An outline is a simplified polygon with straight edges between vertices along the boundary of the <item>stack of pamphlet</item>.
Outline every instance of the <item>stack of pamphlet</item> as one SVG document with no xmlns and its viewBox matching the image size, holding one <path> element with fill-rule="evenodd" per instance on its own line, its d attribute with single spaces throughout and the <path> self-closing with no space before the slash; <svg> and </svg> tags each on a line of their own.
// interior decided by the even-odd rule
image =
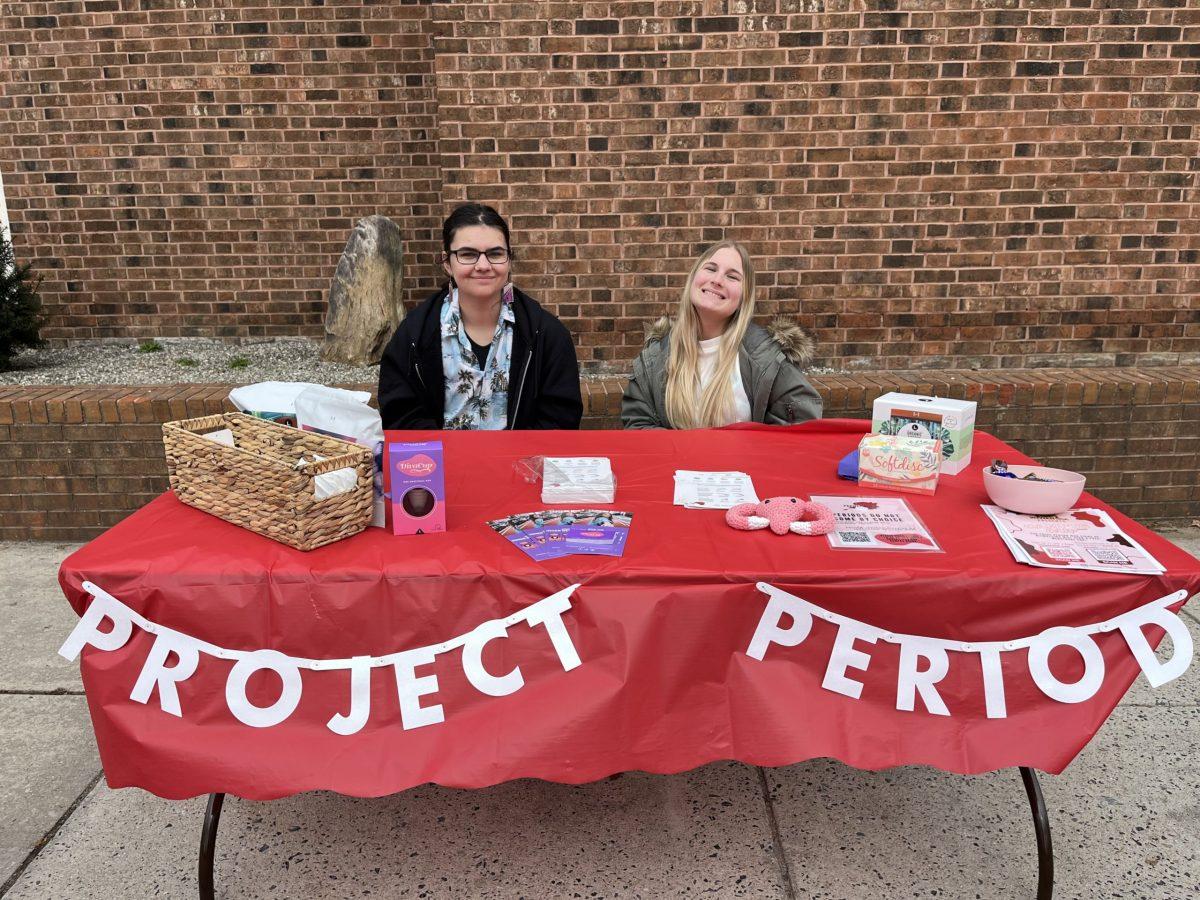
<svg viewBox="0 0 1200 900">
<path fill-rule="evenodd" d="M 1122 532 L 1104 510 L 1092 508 L 1073 509 L 1055 516 L 1039 516 L 1014 513 L 993 505 L 983 505 L 983 509 L 996 527 L 1001 537 L 1018 562 L 1032 566 L 1144 575 L 1162 574 L 1165 568 L 1133 539 Z"/>
<path fill-rule="evenodd" d="M 520 513 L 489 521 L 488 525 L 498 534 L 504 537 L 534 560 L 541 561 L 572 555 L 622 556 L 629 536 L 633 515 L 629 511 L 586 509 L 556 509 Z"/>
<path fill-rule="evenodd" d="M 543 485 L 541 498 L 543 503 L 552 504 L 575 503 L 613 503 L 615 494 L 615 483 L 609 459 L 600 457 L 545 457 L 543 467 Z"/>
</svg>

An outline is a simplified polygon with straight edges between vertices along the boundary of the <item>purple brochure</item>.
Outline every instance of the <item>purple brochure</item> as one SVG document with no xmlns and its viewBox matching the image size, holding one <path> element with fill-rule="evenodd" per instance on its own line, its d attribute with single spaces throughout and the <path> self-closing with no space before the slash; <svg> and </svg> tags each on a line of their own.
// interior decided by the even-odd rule
<svg viewBox="0 0 1200 900">
<path fill-rule="evenodd" d="M 547 535 L 541 530 L 536 529 L 528 532 L 522 532 L 508 536 L 509 541 L 536 561 L 542 561 L 558 558 L 570 552 L 566 547 L 566 541 L 552 543 Z"/>
<path fill-rule="evenodd" d="M 558 558 L 568 554 L 563 526 L 543 526 L 542 513 L 523 513 L 487 522 L 490 527 L 537 562 Z"/>
<path fill-rule="evenodd" d="M 628 539 L 632 514 L 624 511 L 586 511 L 595 513 L 590 524 L 571 525 L 567 537 L 568 552 L 590 555 L 599 555 L 622 556 Z"/>
</svg>

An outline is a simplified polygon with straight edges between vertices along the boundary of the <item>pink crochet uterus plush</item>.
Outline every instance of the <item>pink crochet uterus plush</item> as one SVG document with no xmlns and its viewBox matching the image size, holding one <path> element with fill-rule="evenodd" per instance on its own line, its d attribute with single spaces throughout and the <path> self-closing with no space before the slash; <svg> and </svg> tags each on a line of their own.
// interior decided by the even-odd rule
<svg viewBox="0 0 1200 900">
<path fill-rule="evenodd" d="M 756 504 L 750 503 L 739 504 L 729 509 L 726 514 L 727 525 L 740 530 L 756 530 L 769 527 L 777 535 L 792 533 L 806 535 L 823 535 L 833 531 L 835 524 L 832 510 L 821 504 L 805 501 L 799 498 L 783 496 L 766 499 Z"/>
</svg>

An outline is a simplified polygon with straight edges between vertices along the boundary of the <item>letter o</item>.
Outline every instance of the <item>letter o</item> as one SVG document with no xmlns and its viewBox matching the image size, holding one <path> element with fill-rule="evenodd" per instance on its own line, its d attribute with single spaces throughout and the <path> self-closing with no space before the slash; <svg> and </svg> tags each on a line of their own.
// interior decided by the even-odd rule
<svg viewBox="0 0 1200 900">
<path fill-rule="evenodd" d="M 302 691 L 302 681 L 298 667 L 291 658 L 274 650 L 263 649 L 248 653 L 233 666 L 228 677 L 226 687 L 226 702 L 232 714 L 244 724 L 259 728 L 277 725 L 288 718 L 298 706 Z M 283 685 L 279 698 L 269 707 L 260 707 L 250 702 L 246 695 L 246 689 L 249 678 L 258 671 L 266 668 L 275 671 L 281 678 Z"/>
<path fill-rule="evenodd" d="M 1052 699 L 1065 703 L 1079 703 L 1091 699 L 1098 691 L 1104 679 L 1105 667 L 1103 655 L 1090 636 L 1071 627 L 1054 627 L 1033 638 L 1028 651 L 1028 665 L 1032 678 L 1042 692 Z M 1051 673 L 1048 662 L 1051 651 L 1060 646 L 1069 646 L 1078 652 L 1084 663 L 1084 674 L 1076 683 L 1065 683 L 1059 680 Z"/>
</svg>

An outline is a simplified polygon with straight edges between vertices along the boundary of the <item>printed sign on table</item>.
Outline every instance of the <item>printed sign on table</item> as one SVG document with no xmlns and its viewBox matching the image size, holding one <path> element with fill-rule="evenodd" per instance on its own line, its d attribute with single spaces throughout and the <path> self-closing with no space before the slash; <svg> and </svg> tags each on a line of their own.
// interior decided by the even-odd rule
<svg viewBox="0 0 1200 900">
<path fill-rule="evenodd" d="M 890 497 L 825 496 L 813 495 L 810 500 L 827 506 L 833 513 L 836 525 L 835 530 L 828 535 L 830 546 L 836 549 L 863 549 L 941 552 L 941 549 L 925 526 L 902 498 Z"/>
<path fill-rule="evenodd" d="M 1073 509 L 1061 514 L 1039 516 L 1014 513 L 992 505 L 982 506 L 1017 561 L 1031 566 L 1148 575 L 1160 574 L 1165 571 L 1161 564 L 1133 539 L 1124 533 L 1104 510 L 1092 508 Z"/>
</svg>

